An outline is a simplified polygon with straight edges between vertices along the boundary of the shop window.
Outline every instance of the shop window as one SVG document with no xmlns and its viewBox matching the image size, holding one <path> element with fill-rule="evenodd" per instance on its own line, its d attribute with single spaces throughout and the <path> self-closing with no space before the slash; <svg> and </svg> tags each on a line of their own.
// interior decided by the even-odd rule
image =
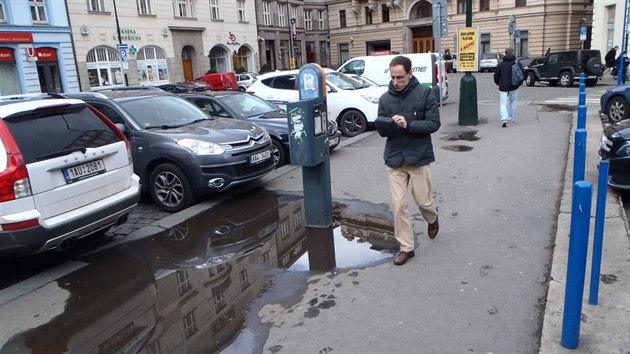
<svg viewBox="0 0 630 354">
<path fill-rule="evenodd" d="M 124 84 L 123 75 L 119 53 L 118 51 L 107 47 L 98 47 L 89 51 L 87 55 L 87 69 L 90 88 L 95 88 L 116 86 Z"/>
<path fill-rule="evenodd" d="M 1 0 L 0 2 L 0 23 L 5 23 L 7 22 L 5 13 L 4 8 L 4 4 Z"/>
<path fill-rule="evenodd" d="M 157 84 L 168 83 L 169 75 L 166 57 L 164 51 L 157 47 L 148 46 L 139 50 L 137 56 L 138 79 L 141 84 Z"/>
<path fill-rule="evenodd" d="M 15 53 L 13 49 L 9 48 L 0 48 L 0 76 L 3 80 L 0 80 L 0 95 L 10 95 L 22 93 L 15 59 Z"/>
</svg>

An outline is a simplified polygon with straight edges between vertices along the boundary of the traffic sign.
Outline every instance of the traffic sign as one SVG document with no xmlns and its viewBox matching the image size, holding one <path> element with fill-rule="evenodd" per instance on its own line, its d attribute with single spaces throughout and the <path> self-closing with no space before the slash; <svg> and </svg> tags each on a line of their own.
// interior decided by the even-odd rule
<svg viewBox="0 0 630 354">
<path fill-rule="evenodd" d="M 127 53 L 126 49 L 120 49 L 121 61 L 123 62 L 127 62 L 128 56 L 127 58 Z"/>
<path fill-rule="evenodd" d="M 448 35 L 448 16 L 447 5 L 446 0 L 434 0 L 433 3 L 432 19 L 433 21 L 433 37 L 440 37 Z"/>
<path fill-rule="evenodd" d="M 121 43 L 117 44 L 117 49 L 121 50 L 124 49 L 128 49 L 128 44 L 124 43 Z"/>
<path fill-rule="evenodd" d="M 581 41 L 585 41 L 587 36 L 587 27 L 583 25 L 583 26 L 580 27 L 580 39 Z"/>
<path fill-rule="evenodd" d="M 508 29 L 509 35 L 512 35 L 514 32 L 516 28 L 516 20 L 514 15 L 510 15 L 508 25 Z"/>
</svg>

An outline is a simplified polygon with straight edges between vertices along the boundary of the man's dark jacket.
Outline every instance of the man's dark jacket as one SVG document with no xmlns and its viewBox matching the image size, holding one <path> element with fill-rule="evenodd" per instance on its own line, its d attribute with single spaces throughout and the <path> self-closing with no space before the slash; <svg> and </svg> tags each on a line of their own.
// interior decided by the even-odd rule
<svg viewBox="0 0 630 354">
<path fill-rule="evenodd" d="M 430 134 L 436 132 L 440 127 L 439 106 L 435 95 L 430 87 L 422 86 L 413 75 L 408 85 L 400 92 L 396 91 L 392 82 L 390 82 L 388 91 L 380 97 L 378 108 L 378 117 L 374 123 L 380 136 L 387 137 L 384 153 L 385 165 L 392 168 L 399 167 L 404 160 L 411 166 L 425 165 L 435 161 Z M 407 122 L 407 128 L 403 129 L 394 123 L 392 117 L 397 114 L 404 116 Z"/>
<path fill-rule="evenodd" d="M 516 58 L 513 54 L 508 54 L 503 57 L 502 62 L 498 64 L 494 74 L 494 82 L 499 86 L 499 90 L 505 92 L 513 91 L 518 89 L 520 87 L 511 84 L 512 70 L 512 66 Z M 519 65 L 522 71 L 522 66 L 519 61 Z"/>
</svg>

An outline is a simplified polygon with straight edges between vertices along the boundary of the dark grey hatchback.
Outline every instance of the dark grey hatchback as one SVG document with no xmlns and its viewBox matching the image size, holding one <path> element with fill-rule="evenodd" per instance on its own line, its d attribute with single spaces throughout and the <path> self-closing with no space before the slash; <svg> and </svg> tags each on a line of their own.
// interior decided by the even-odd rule
<svg viewBox="0 0 630 354">
<path fill-rule="evenodd" d="M 270 136 L 263 128 L 251 123 L 237 120 L 211 117 L 192 103 L 173 94 L 155 89 L 116 90 L 70 94 L 66 96 L 83 100 L 99 110 L 122 130 L 131 144 L 134 171 L 140 178 L 143 191 L 149 192 L 155 203 L 165 211 L 173 212 L 181 210 L 194 203 L 199 195 L 221 192 L 235 185 L 250 181 L 261 177 L 274 169 L 273 146 Z"/>
</svg>

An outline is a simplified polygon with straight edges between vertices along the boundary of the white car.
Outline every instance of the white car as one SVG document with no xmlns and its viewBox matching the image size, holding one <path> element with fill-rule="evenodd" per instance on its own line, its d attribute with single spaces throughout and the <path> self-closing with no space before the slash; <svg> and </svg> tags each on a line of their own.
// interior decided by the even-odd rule
<svg viewBox="0 0 630 354">
<path fill-rule="evenodd" d="M 0 96 L 0 259 L 9 259 L 55 249 L 63 249 L 72 244 L 74 240 L 92 234 L 105 232 L 109 227 L 124 222 L 140 198 L 139 177 L 133 173 L 133 168 L 130 144 L 120 130 L 109 120 L 94 108 L 79 99 L 46 99 L 36 98 L 32 95 Z"/>
<path fill-rule="evenodd" d="M 327 94 L 327 109 L 328 117 L 337 121 L 339 128 L 345 136 L 355 136 L 366 131 L 369 125 L 371 126 L 377 117 L 378 103 L 381 95 L 386 92 L 387 87 L 368 86 L 344 74 L 328 69 L 324 69 L 326 74 Z M 299 101 L 299 93 L 297 89 L 297 77 L 299 70 L 273 72 L 258 76 L 258 80 L 247 89 L 247 93 L 252 93 L 286 109 L 287 103 Z"/>
<path fill-rule="evenodd" d="M 239 73 L 241 74 L 236 74 L 238 89 L 240 91 L 244 91 L 250 86 L 257 80 L 257 74 L 253 73 Z"/>
</svg>

